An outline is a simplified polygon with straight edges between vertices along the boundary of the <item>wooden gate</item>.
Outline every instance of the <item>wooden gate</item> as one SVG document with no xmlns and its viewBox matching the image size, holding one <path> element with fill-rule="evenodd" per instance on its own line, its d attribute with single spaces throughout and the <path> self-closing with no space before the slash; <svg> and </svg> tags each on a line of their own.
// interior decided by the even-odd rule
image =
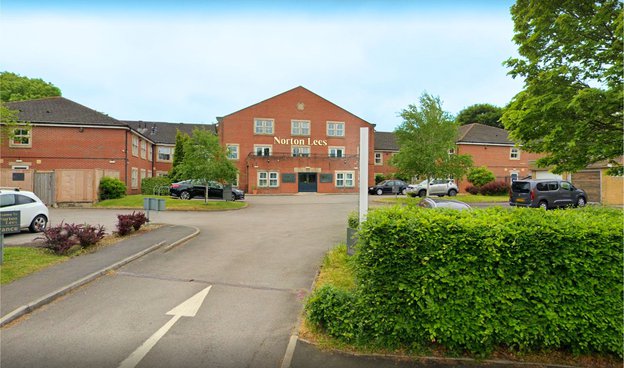
<svg viewBox="0 0 624 368">
<path fill-rule="evenodd" d="M 34 193 L 47 205 L 52 205 L 56 203 L 55 196 L 55 172 L 35 172 L 34 183 Z"/>
</svg>

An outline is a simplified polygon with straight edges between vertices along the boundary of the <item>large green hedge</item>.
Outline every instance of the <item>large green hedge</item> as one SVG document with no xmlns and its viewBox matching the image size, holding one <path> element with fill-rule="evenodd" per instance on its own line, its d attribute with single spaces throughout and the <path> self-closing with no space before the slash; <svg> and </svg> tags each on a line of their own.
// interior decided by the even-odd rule
<svg viewBox="0 0 624 368">
<path fill-rule="evenodd" d="M 158 176 L 156 177 L 146 178 L 142 180 L 141 185 L 141 194 L 151 195 L 158 194 L 154 192 L 155 188 L 170 186 L 172 182 L 170 178 L 162 176 Z M 169 195 L 168 189 L 159 194 L 164 195 Z"/>
<path fill-rule="evenodd" d="M 436 342 L 453 351 L 467 351 L 483 356 L 500 347 L 529 351 L 556 349 L 568 349 L 574 352 L 599 352 L 623 355 L 623 245 L 622 227 L 624 216 L 621 210 L 600 208 L 548 211 L 532 209 L 512 209 L 494 208 L 470 211 L 432 210 L 410 207 L 373 210 L 359 232 L 358 252 L 356 256 L 358 285 L 355 292 L 350 293 L 330 287 L 321 288 L 309 298 L 307 306 L 308 318 L 334 336 L 350 342 L 378 345 L 391 348 L 421 346 Z"/>
</svg>

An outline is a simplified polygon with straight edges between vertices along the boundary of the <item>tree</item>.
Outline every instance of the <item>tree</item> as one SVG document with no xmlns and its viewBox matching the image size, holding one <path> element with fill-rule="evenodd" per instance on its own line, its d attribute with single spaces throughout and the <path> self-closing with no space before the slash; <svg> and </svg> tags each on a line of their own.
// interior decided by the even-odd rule
<svg viewBox="0 0 624 368">
<path fill-rule="evenodd" d="M 457 114 L 456 120 L 459 125 L 465 125 L 474 123 L 478 123 L 499 128 L 504 128 L 500 120 L 503 112 L 502 108 L 489 104 L 475 104 L 465 108 Z"/>
<path fill-rule="evenodd" d="M 176 136 L 176 140 L 174 149 L 174 153 L 172 165 L 169 176 L 173 182 L 178 181 L 188 179 L 180 175 L 178 167 L 182 163 L 184 156 L 184 144 L 190 139 L 189 135 L 177 129 Z"/>
<path fill-rule="evenodd" d="M 0 84 L 2 87 L 0 90 L 0 100 L 4 102 L 28 100 L 48 97 L 61 96 L 61 92 L 59 88 L 48 82 L 46 82 L 41 79 L 24 77 L 17 74 L 5 71 L 5 72 L 0 73 Z"/>
<path fill-rule="evenodd" d="M 200 179 L 206 186 L 209 180 L 215 181 L 223 183 L 230 182 L 236 179 L 237 169 L 227 157 L 225 149 L 219 143 L 218 137 L 206 130 L 194 128 L 192 135 L 184 144 L 184 157 L 182 161 L 178 166 L 179 174 L 187 178 Z M 208 191 L 206 187 L 205 196 L 205 202 L 208 198 Z"/>
<path fill-rule="evenodd" d="M 510 75 L 525 78 L 524 90 L 515 96 L 505 110 L 502 120 L 512 139 L 521 145 L 524 150 L 546 154 L 536 162 L 541 167 L 552 166 L 555 173 L 579 171 L 592 163 L 607 160 L 617 167 L 622 167 L 614 160 L 623 154 L 624 144 L 622 137 L 624 100 L 623 76 L 623 5 L 619 0 L 575 1 L 556 0 L 546 1 L 518 0 L 511 10 L 515 26 L 514 40 L 519 47 L 520 58 L 510 58 L 504 63 L 511 68 Z"/>
<path fill-rule="evenodd" d="M 458 126 L 450 114 L 442 110 L 440 99 L 424 93 L 420 98 L 420 107 L 412 104 L 402 111 L 400 115 L 405 121 L 395 130 L 399 151 L 392 159 L 392 164 L 398 169 L 400 173 L 408 177 L 416 176 L 429 178 L 450 177 L 461 178 L 472 164 L 471 156 L 450 154 L 450 150 L 454 149 L 458 133 Z"/>
<path fill-rule="evenodd" d="M 494 174 L 485 166 L 473 168 L 467 173 L 467 180 L 476 187 L 479 188 L 495 180 L 496 178 Z"/>
<path fill-rule="evenodd" d="M 0 136 L 0 142 L 6 137 L 7 139 L 11 139 L 14 137 L 15 127 L 19 124 L 25 124 L 27 127 L 27 123 L 19 121 L 18 116 L 18 111 L 12 110 L 7 107 L 3 102 L 0 102 L 0 121 L 1 125 Z"/>
</svg>

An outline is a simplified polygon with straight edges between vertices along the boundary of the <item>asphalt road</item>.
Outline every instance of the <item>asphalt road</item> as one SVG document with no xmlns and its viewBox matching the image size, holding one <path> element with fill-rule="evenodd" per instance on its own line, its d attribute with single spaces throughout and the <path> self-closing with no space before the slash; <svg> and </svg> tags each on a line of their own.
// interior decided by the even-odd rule
<svg viewBox="0 0 624 368">
<path fill-rule="evenodd" d="M 6 367 L 280 367 L 291 335 L 296 328 L 303 301 L 312 283 L 324 253 L 338 243 L 344 242 L 347 214 L 357 208 L 357 195 L 299 195 L 290 196 L 247 198 L 250 205 L 246 210 L 208 213 L 171 211 L 153 214 L 153 221 L 196 226 L 202 231 L 199 236 L 171 250 L 153 252 L 31 314 L 26 318 L 2 329 L 0 366 Z M 52 213 L 56 221 L 98 224 L 115 224 L 117 210 L 55 209 Z"/>
</svg>

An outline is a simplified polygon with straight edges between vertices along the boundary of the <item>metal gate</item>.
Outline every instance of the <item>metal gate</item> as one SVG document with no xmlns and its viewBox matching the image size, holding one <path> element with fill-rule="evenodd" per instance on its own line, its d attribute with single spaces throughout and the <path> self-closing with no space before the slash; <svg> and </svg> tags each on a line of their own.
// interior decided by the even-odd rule
<svg viewBox="0 0 624 368">
<path fill-rule="evenodd" d="M 298 192 L 317 192 L 317 173 L 298 173 Z"/>
<path fill-rule="evenodd" d="M 47 205 L 51 205 L 55 204 L 55 172 L 35 172 L 34 181 L 34 193 Z"/>
</svg>

